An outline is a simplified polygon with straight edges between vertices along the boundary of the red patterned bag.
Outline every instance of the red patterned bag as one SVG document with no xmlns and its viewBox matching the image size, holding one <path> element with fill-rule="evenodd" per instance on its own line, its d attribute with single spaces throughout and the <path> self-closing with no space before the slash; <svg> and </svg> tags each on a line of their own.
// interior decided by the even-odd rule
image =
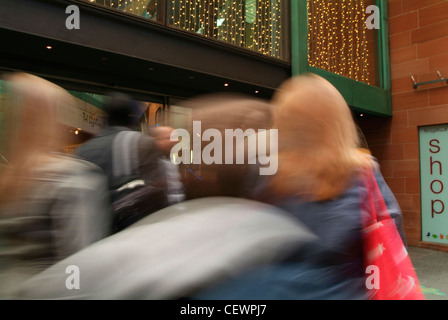
<svg viewBox="0 0 448 320">
<path fill-rule="evenodd" d="M 384 200 L 372 170 L 369 170 L 365 180 L 367 185 L 368 195 L 366 200 L 363 204 L 363 209 L 370 214 L 368 221 L 365 221 L 363 230 L 364 242 L 364 258 L 366 270 L 366 285 L 369 295 L 369 300 L 425 300 L 415 270 L 400 236 L 394 220 L 391 217 Z"/>
</svg>

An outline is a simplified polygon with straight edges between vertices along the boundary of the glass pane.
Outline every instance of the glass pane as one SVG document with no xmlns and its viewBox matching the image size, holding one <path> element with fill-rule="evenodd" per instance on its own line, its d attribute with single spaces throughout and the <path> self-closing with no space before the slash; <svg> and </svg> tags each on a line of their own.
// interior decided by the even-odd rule
<svg viewBox="0 0 448 320">
<path fill-rule="evenodd" d="M 285 39 L 282 35 L 285 24 L 284 20 L 287 13 L 285 6 L 287 1 L 275 0 L 168 0 L 168 14 L 167 21 L 170 26 L 199 34 L 237 46 L 245 48 L 277 58 L 286 59 L 287 55 L 284 44 Z"/>
<path fill-rule="evenodd" d="M 289 19 L 285 19 L 289 13 L 287 0 L 84 0 L 135 15 L 157 21 L 166 21 L 168 26 L 177 28 L 244 48 L 266 55 L 285 60 L 289 58 L 288 36 L 286 32 Z M 167 9 L 165 20 L 163 19 L 165 5 Z"/>
<path fill-rule="evenodd" d="M 318 68 L 352 79 L 371 85 L 379 86 L 378 61 L 378 50 L 377 29 L 367 29 L 366 21 L 370 14 L 366 14 L 366 8 L 370 5 L 376 5 L 376 0 L 313 0 L 308 2 L 308 65 Z"/>
<path fill-rule="evenodd" d="M 112 8 L 120 10 L 135 15 L 153 20 L 160 20 L 158 13 L 159 4 L 161 0 L 87 0 L 92 3 L 92 2 Z"/>
</svg>

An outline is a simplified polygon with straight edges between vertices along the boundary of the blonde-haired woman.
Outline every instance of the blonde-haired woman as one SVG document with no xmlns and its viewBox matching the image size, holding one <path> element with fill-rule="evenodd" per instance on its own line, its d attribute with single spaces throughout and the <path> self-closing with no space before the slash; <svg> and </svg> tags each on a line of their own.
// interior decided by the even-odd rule
<svg viewBox="0 0 448 320">
<path fill-rule="evenodd" d="M 279 87 L 272 100 L 274 128 L 278 130 L 278 170 L 276 174 L 264 180 L 263 186 L 255 198 L 275 205 L 289 212 L 313 231 L 320 239 L 306 248 L 296 252 L 282 263 L 266 269 L 254 270 L 237 278 L 234 282 L 204 294 L 203 297 L 210 299 L 343 299 L 367 299 L 366 276 L 364 265 L 362 227 L 368 213 L 360 208 L 368 193 L 363 180 L 365 172 L 373 171 L 391 213 L 399 230 L 403 229 L 400 209 L 392 193 L 382 177 L 375 159 L 359 149 L 358 132 L 349 108 L 343 97 L 331 83 L 316 75 L 303 75 L 289 79 Z"/>
<path fill-rule="evenodd" d="M 1 153 L 5 163 L 0 170 L 0 297 L 11 297 L 12 291 L 20 282 L 94 242 L 110 234 L 110 212 L 106 177 L 98 167 L 72 156 L 61 153 L 63 146 L 67 143 L 63 128 L 57 117 L 59 107 L 70 107 L 73 102 L 72 97 L 66 91 L 52 83 L 34 75 L 23 73 L 14 73 L 7 76 L 4 81 L 5 95 L 3 105 L 3 125 L 0 133 L 4 142 L 1 147 Z"/>
<path fill-rule="evenodd" d="M 334 199 L 341 195 L 347 188 L 352 181 L 353 175 L 359 170 L 370 167 L 376 167 L 373 159 L 360 152 L 358 148 L 358 133 L 350 111 L 344 99 L 334 86 L 324 79 L 315 75 L 307 75 L 287 80 L 279 89 L 273 100 L 274 109 L 273 114 L 275 126 L 279 131 L 279 169 L 272 182 L 273 189 L 280 194 L 297 195 L 310 201 L 324 201 Z"/>
</svg>

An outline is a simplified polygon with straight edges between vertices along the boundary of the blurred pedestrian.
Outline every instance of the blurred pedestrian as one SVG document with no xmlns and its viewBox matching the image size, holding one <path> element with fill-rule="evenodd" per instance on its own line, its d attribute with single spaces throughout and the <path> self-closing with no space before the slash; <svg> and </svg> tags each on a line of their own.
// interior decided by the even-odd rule
<svg viewBox="0 0 448 320">
<path fill-rule="evenodd" d="M 171 133 L 173 132 L 174 128 L 166 126 L 158 126 L 151 129 L 151 134 L 156 140 L 156 144 L 162 155 L 159 158 L 159 173 L 164 176 L 167 194 L 167 203 L 170 205 L 181 202 L 185 200 L 185 190 L 180 173 L 179 167 L 171 162 L 170 156 L 171 148 L 178 142 L 170 140 Z"/>
<path fill-rule="evenodd" d="M 205 132 L 212 130 L 222 139 L 209 138 L 210 143 L 204 141 L 201 145 L 202 159 L 204 149 L 210 150 L 210 145 L 214 144 L 216 146 L 211 154 L 213 155 L 213 162 L 200 164 L 200 182 L 199 187 L 201 191 L 199 196 L 212 196 L 249 197 L 256 185 L 259 173 L 259 154 L 257 146 L 267 144 L 266 155 L 269 159 L 269 133 L 262 139 L 258 136 L 259 130 L 268 130 L 272 127 L 271 110 L 271 105 L 268 101 L 244 95 L 232 94 L 211 94 L 197 97 L 183 105 L 193 109 L 193 121 L 200 122 L 201 132 L 193 132 L 193 136 L 197 135 L 202 138 Z M 252 153 L 249 152 L 249 146 L 254 148 Z M 255 141 L 255 145 L 250 145 L 249 141 Z M 226 152 L 232 153 L 230 157 Z M 230 160 L 233 164 L 226 163 Z M 240 161 L 236 159 L 241 156 Z"/>
<path fill-rule="evenodd" d="M 0 168 L 0 297 L 7 298 L 10 291 L 26 279 L 68 256 L 109 235 L 111 227 L 109 196 L 106 177 L 100 168 L 79 158 L 62 153 L 63 147 L 68 144 L 64 128 L 57 117 L 58 108 L 73 104 L 72 97 L 63 89 L 39 77 L 23 73 L 14 73 L 6 77 L 3 122 L 7 127 L 1 128 L 5 143 L 2 147 L 2 156 L 8 163 Z"/>
<path fill-rule="evenodd" d="M 349 107 L 340 93 L 327 81 L 315 75 L 293 77 L 281 85 L 272 100 L 274 127 L 278 129 L 278 173 L 263 180 L 263 188 L 257 189 L 258 193 L 255 198 L 275 205 L 289 212 L 313 231 L 320 239 L 276 265 L 253 270 L 220 287 L 202 293 L 199 298 L 212 299 L 368 299 L 366 277 L 363 228 L 371 213 L 365 207 L 369 192 L 365 183 L 366 172 L 373 171 L 385 197 L 395 200 L 390 190 L 385 183 L 373 157 L 360 150 L 357 131 Z M 397 203 L 394 210 L 390 210 L 390 214 L 395 221 L 394 229 L 403 230 L 401 212 Z M 405 240 L 398 239 L 400 248 L 400 252 L 405 252 L 404 246 Z"/>
<path fill-rule="evenodd" d="M 111 93 L 104 107 L 107 114 L 107 125 L 103 130 L 90 140 L 78 147 L 75 151 L 76 154 L 85 159 L 100 166 L 108 176 L 110 189 L 113 190 L 121 186 L 128 177 L 114 175 L 113 162 L 113 147 L 114 139 L 120 132 L 127 131 L 136 131 L 139 121 L 144 111 L 138 101 L 125 94 L 119 93 Z M 153 138 L 138 132 L 138 139 L 137 143 L 138 151 L 138 169 L 131 174 L 142 175 L 146 181 L 150 181 L 156 176 L 158 167 L 157 160 L 160 153 Z M 128 154 L 127 157 L 132 159 L 133 155 Z"/>
<path fill-rule="evenodd" d="M 107 116 L 107 126 L 98 134 L 75 150 L 76 154 L 82 158 L 97 165 L 104 170 L 108 179 L 114 213 L 114 232 L 121 230 L 144 215 L 152 211 L 151 207 L 132 208 L 132 204 L 137 198 L 118 204 L 122 207 L 130 205 L 129 216 L 130 220 L 115 213 L 116 201 L 143 186 L 152 186 L 145 189 L 154 191 L 154 199 L 153 203 L 156 208 L 160 208 L 166 205 L 166 201 L 160 204 L 161 192 L 165 193 L 162 197 L 166 198 L 166 191 L 165 184 L 159 173 L 160 168 L 158 160 L 161 153 L 157 146 L 154 138 L 136 130 L 138 126 L 140 119 L 144 112 L 143 105 L 128 95 L 120 93 L 111 93 L 105 105 Z M 138 198 L 143 201 L 146 195 L 140 194 Z"/>
</svg>

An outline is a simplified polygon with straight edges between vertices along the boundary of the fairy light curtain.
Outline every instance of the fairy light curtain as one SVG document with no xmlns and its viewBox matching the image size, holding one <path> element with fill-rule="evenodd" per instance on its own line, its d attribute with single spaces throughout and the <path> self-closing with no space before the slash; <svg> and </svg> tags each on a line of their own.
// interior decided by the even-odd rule
<svg viewBox="0 0 448 320">
<path fill-rule="evenodd" d="M 375 0 L 308 0 L 308 65 L 371 85 L 378 86 L 378 45 L 376 29 L 369 30 L 366 26 L 368 16 L 365 12 L 368 6 L 377 4 Z"/>
<path fill-rule="evenodd" d="M 281 4 L 281 0 L 168 0 L 169 11 L 168 24 L 174 27 L 203 35 L 207 37 L 226 42 L 236 46 L 246 48 L 260 53 L 278 58 L 283 58 L 282 39 L 282 14 L 284 10 Z"/>
<path fill-rule="evenodd" d="M 105 6 L 150 19 L 161 19 L 153 14 L 162 1 L 166 1 L 167 11 L 166 21 L 168 26 L 203 35 L 203 36 L 255 51 L 262 54 L 282 59 L 288 59 L 282 36 L 284 20 L 283 16 L 289 14 L 285 8 L 287 0 L 87 0 Z"/>
<path fill-rule="evenodd" d="M 98 4 L 104 5 L 104 6 L 116 9 L 135 15 L 150 19 L 156 19 L 155 11 L 157 13 L 157 7 L 159 0 L 87 0 L 90 2 L 94 2 Z"/>
</svg>

